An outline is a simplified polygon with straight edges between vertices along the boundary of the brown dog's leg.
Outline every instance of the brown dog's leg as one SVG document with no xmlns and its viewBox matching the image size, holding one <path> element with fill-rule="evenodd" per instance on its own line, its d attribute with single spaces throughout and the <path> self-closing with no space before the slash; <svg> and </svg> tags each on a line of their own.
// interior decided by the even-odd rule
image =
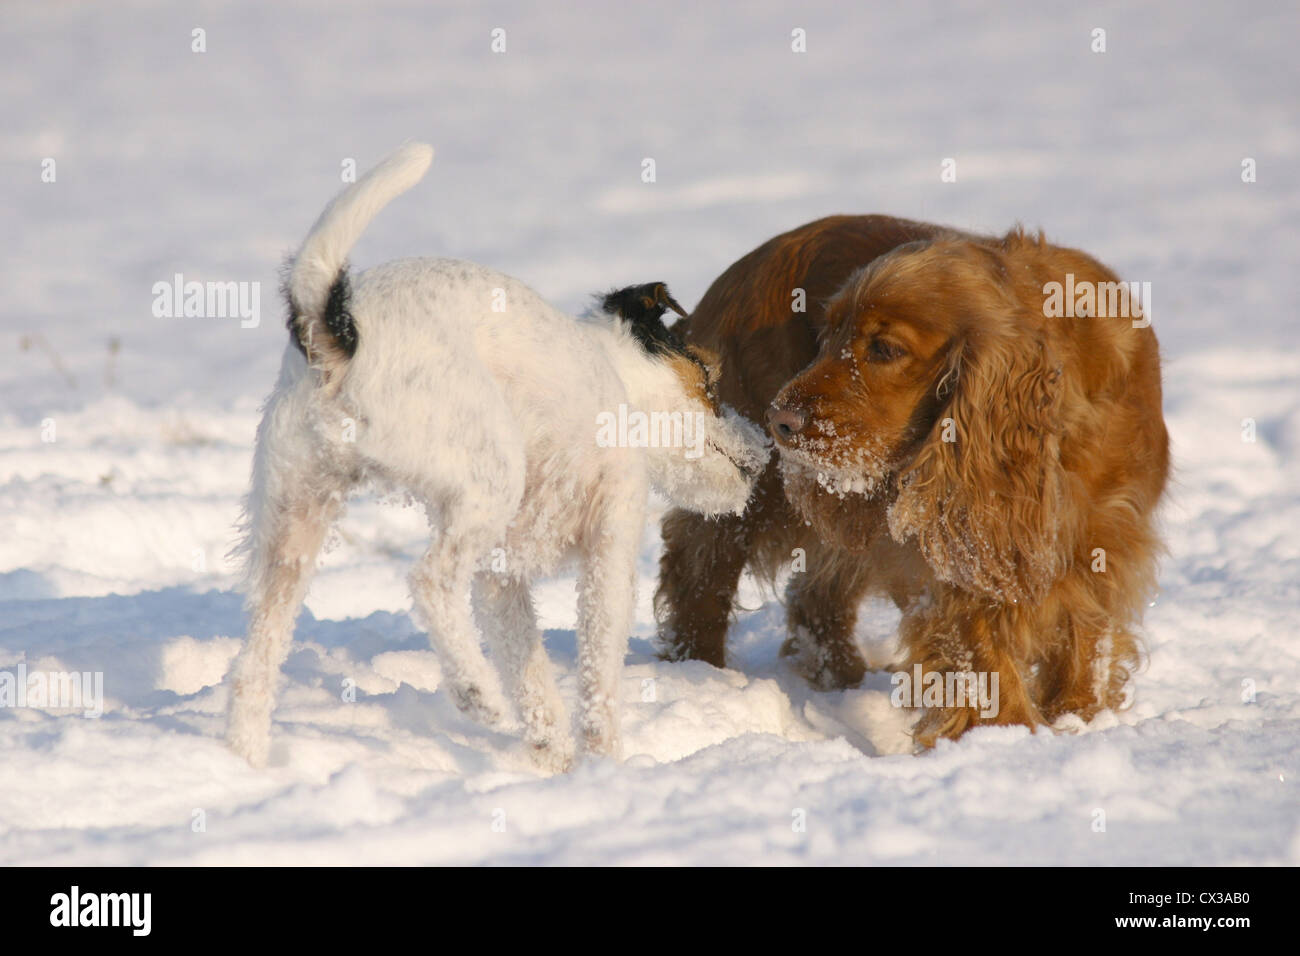
<svg viewBox="0 0 1300 956">
<path fill-rule="evenodd" d="M 1130 676 L 1137 668 L 1140 658 L 1138 643 L 1129 629 L 1106 621 L 1094 626 L 1076 620 L 1071 623 L 1072 640 L 1061 644 L 1042 666 L 1042 710 L 1046 721 L 1053 722 L 1065 714 L 1075 714 L 1085 721 L 1091 721 L 1103 708 L 1122 709 L 1126 702 L 1126 688 Z"/>
<path fill-rule="evenodd" d="M 923 675 L 940 674 L 946 689 L 950 675 L 970 674 L 993 692 L 989 713 L 982 712 L 980 706 L 951 706 L 951 701 L 925 702 L 923 715 L 913 729 L 914 740 L 922 747 L 932 747 L 940 737 L 955 739 L 976 724 L 1022 724 L 1033 728 L 1045 719 L 1031 698 L 1025 679 L 1025 637 L 1032 632 L 1027 620 L 1032 614 L 1002 607 L 979 606 L 976 599 L 946 605 L 940 601 L 938 609 L 905 615 L 900 633 L 908 655 L 906 666 L 909 677 L 915 674 L 914 667 L 919 663 Z M 996 685 L 990 680 L 996 674 Z"/>
<path fill-rule="evenodd" d="M 788 636 L 781 650 L 782 656 L 798 658 L 798 667 L 812 684 L 821 689 L 839 689 L 858 685 L 866 673 L 866 664 L 853 637 L 860 602 L 868 590 L 870 579 L 867 563 L 811 541 L 806 554 L 807 570 L 800 572 L 796 563 L 786 589 Z"/>
<path fill-rule="evenodd" d="M 702 660 L 720 668 L 725 666 L 725 646 L 727 629 L 740 576 L 748 558 L 750 531 L 745 518 L 731 515 L 712 518 L 677 509 L 667 513 L 662 528 L 664 544 L 655 604 L 660 623 L 661 656 L 668 660 Z"/>
</svg>

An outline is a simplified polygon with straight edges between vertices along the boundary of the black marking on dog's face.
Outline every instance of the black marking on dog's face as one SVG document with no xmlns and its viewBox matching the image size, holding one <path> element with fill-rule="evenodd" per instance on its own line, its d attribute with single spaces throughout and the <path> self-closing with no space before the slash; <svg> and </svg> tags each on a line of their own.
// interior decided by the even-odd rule
<svg viewBox="0 0 1300 956">
<path fill-rule="evenodd" d="M 689 354 L 681 337 L 664 325 L 662 317 L 669 308 L 683 317 L 687 314 L 671 295 L 664 282 L 652 282 L 611 291 L 600 299 L 601 308 L 607 313 L 618 316 L 627 321 L 634 336 L 651 355 L 664 354 Z"/>
<path fill-rule="evenodd" d="M 607 314 L 616 315 L 628 322 L 630 331 L 649 355 L 686 358 L 700 370 L 705 396 L 716 413 L 719 407 L 716 390 L 718 375 L 715 358 L 708 359 L 696 348 L 688 345 L 676 329 L 670 329 L 663 324 L 662 316 L 670 308 L 685 319 L 687 314 L 671 295 L 664 282 L 651 282 L 616 290 L 599 297 L 599 305 Z"/>
</svg>

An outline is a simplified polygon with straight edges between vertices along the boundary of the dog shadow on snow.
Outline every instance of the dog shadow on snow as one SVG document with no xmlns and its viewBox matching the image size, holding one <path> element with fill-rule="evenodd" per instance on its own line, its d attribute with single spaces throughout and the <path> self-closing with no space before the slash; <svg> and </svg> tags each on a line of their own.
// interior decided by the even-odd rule
<svg viewBox="0 0 1300 956">
<path fill-rule="evenodd" d="M 54 597 L 54 590 L 34 571 L 0 573 L 0 669 L 15 674 L 20 661 L 28 670 L 103 673 L 105 719 L 146 719 L 190 733 L 206 732 L 174 716 L 183 711 L 220 717 L 225 706 L 224 678 L 243 641 L 245 622 L 242 596 L 232 591 L 197 591 L 184 587 L 97 597 Z M 305 607 L 299 617 L 285 673 L 290 685 L 341 688 L 345 661 L 366 662 L 389 651 L 428 651 L 428 641 L 406 614 L 376 612 L 365 618 L 337 621 L 316 619 Z M 403 698 L 393 710 L 398 723 L 410 707 L 411 692 L 426 698 L 432 695 L 399 684 L 399 690 L 386 696 Z M 365 694 L 371 704 L 385 695 Z"/>
<path fill-rule="evenodd" d="M 147 722 L 164 730 L 216 738 L 222 734 L 227 694 L 224 680 L 243 641 L 246 624 L 242 595 L 235 592 L 174 587 L 125 595 L 62 598 L 40 574 L 25 570 L 0 574 L 0 669 L 18 678 L 20 663 L 29 676 L 35 671 L 103 674 L 103 722 Z M 420 737 L 438 737 L 460 766 L 471 768 L 482 761 L 472 753 L 476 741 L 489 748 L 510 743 L 507 737 L 464 719 L 440 688 L 440 668 L 426 636 L 407 614 L 378 611 L 360 619 L 320 620 L 304 607 L 297 619 L 292 646 L 283 671 L 287 689 L 277 720 L 281 736 L 345 734 L 382 749 L 388 742 L 369 732 L 370 722 L 354 723 L 347 709 L 355 703 L 384 709 L 386 725 Z M 573 631 L 547 632 L 547 647 L 562 666 L 570 666 L 576 655 Z M 80 711 L 39 709 L 49 721 L 83 719 Z M 33 724 L 32 734 L 49 738 L 52 727 Z M 0 721 L 18 718 L 14 708 L 0 707 Z"/>
<path fill-rule="evenodd" d="M 61 597 L 38 573 L 23 570 L 0 574 L 0 670 L 15 673 L 20 661 L 28 670 L 103 673 L 104 721 L 144 721 L 166 731 L 216 738 L 222 733 L 227 692 L 223 681 L 243 641 L 245 618 L 242 596 L 235 592 L 174 587 L 128 595 Z M 392 742 L 348 718 L 347 680 L 354 680 L 353 701 L 383 710 L 386 725 L 418 739 L 436 739 L 462 769 L 486 768 L 487 752 L 511 747 L 511 735 L 478 726 L 461 716 L 440 686 L 440 669 L 425 634 L 406 613 L 375 612 L 364 618 L 320 621 L 304 607 L 297 620 L 293 645 L 283 671 L 288 688 L 277 719 L 281 734 L 347 735 L 382 750 Z M 817 693 L 776 659 L 779 636 L 763 626 L 746 628 L 738 663 L 748 679 L 775 679 L 794 711 L 819 730 L 842 737 L 870 756 L 880 750 L 857 728 L 840 694 Z M 722 673 L 703 663 L 658 664 L 648 635 L 632 636 L 628 664 L 669 668 L 684 686 L 716 682 Z M 575 631 L 547 629 L 544 643 L 560 674 L 565 698 L 570 698 L 577 651 Z M 875 674 L 855 693 L 879 691 Z M 65 711 L 47 711 L 51 720 L 81 718 Z M 14 719 L 13 709 L 0 707 L 0 720 Z"/>
</svg>

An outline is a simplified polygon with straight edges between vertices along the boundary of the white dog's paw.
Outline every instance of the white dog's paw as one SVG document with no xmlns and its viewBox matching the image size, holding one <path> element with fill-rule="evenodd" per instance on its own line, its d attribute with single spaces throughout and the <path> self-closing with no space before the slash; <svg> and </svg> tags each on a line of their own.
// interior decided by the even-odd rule
<svg viewBox="0 0 1300 956">
<path fill-rule="evenodd" d="M 573 768 L 575 761 L 575 750 L 572 740 L 565 735 L 559 735 L 542 740 L 525 740 L 525 746 L 530 760 L 538 769 L 555 774 L 567 773 Z"/>
<path fill-rule="evenodd" d="M 227 746 L 237 755 L 242 757 L 254 768 L 263 768 L 267 766 L 271 743 L 269 728 L 264 732 L 260 732 L 233 726 L 228 730 L 226 737 Z"/>
<path fill-rule="evenodd" d="M 487 694 L 477 685 L 448 686 L 449 693 L 458 710 L 468 718 L 490 729 L 505 729 L 507 724 L 505 702 L 494 699 L 493 695 Z"/>
<path fill-rule="evenodd" d="M 271 709 L 263 694 L 249 693 L 245 687 L 238 685 L 233 689 L 228 711 L 225 738 L 228 746 L 236 754 L 247 760 L 253 767 L 260 768 L 267 766 L 271 745 Z"/>
<path fill-rule="evenodd" d="M 611 718 L 589 722 L 584 721 L 580 734 L 582 756 L 605 757 L 618 760 L 621 754 L 621 743 L 616 724 Z"/>
</svg>

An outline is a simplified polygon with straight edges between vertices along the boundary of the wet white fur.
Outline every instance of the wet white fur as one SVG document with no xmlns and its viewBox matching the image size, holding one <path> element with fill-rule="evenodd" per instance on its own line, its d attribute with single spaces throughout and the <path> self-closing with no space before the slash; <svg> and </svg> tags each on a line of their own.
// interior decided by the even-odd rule
<svg viewBox="0 0 1300 956">
<path fill-rule="evenodd" d="M 425 506 L 430 524 L 430 547 L 408 576 L 416 612 L 441 658 L 444 685 L 461 710 L 490 725 L 503 725 L 508 709 L 501 686 L 513 697 L 530 751 L 545 768 L 568 768 L 574 747 L 533 611 L 529 583 L 575 558 L 579 563 L 578 652 L 580 693 L 579 738 L 586 752 L 617 756 L 619 676 L 633 613 L 636 566 L 648 487 L 655 487 L 676 505 L 707 513 L 740 512 L 768 450 L 760 432 L 734 415 L 714 416 L 672 362 L 647 354 L 619 319 L 600 313 L 579 320 L 553 309 L 524 284 L 471 262 L 408 258 L 355 275 L 351 308 L 360 340 L 355 356 L 324 376 L 290 343 L 259 428 L 245 527 L 249 634 L 232 670 L 227 740 L 255 766 L 267 762 L 276 683 L 319 550 L 350 489 L 369 481 L 405 489 Z M 287 284 L 316 336 L 323 333 L 315 317 L 352 243 L 381 205 L 417 181 L 433 155 L 427 146 L 407 146 L 347 190 L 327 209 L 304 244 Z M 642 411 L 706 412 L 704 454 L 696 458 L 689 448 L 610 448 L 597 445 L 597 418 L 623 404 Z M 493 651 L 501 684 L 481 649 L 479 627 Z"/>
</svg>

